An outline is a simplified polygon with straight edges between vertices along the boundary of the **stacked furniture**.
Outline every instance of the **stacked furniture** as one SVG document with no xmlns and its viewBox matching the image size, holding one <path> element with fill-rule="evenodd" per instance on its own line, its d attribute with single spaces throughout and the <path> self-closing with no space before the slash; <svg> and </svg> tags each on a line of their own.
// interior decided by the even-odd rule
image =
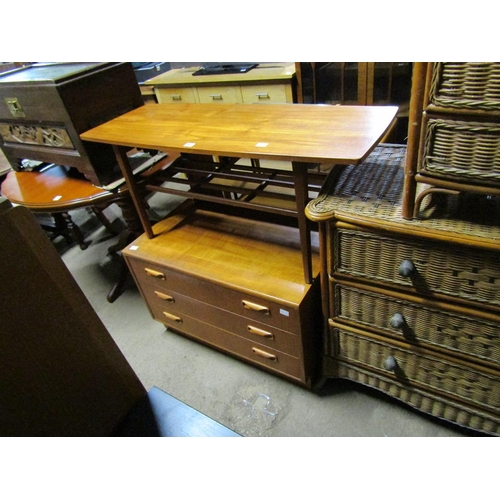
<svg viewBox="0 0 500 500">
<path fill-rule="evenodd" d="M 322 373 L 325 378 L 346 378 L 378 389 L 424 412 L 475 430 L 495 435 L 500 435 L 500 258 L 500 200 L 485 193 L 496 194 L 490 181 L 472 182 L 467 174 L 454 174 L 453 187 L 441 184 L 441 175 L 425 176 L 423 165 L 440 159 L 428 154 L 428 142 L 440 134 L 421 137 L 420 130 L 426 130 L 431 119 L 420 107 L 425 86 L 412 94 L 411 115 L 422 118 L 423 122 L 412 120 L 408 146 L 380 145 L 362 165 L 347 167 L 341 173 L 332 171 L 317 198 L 308 204 L 307 217 L 319 223 L 323 313 L 325 318 Z M 469 145 L 459 146 L 460 154 L 449 156 L 450 165 L 468 155 L 471 170 L 481 170 L 482 165 Z M 439 125 L 469 135 L 471 123 Z M 411 205 L 418 199 L 418 218 L 404 213 L 403 207 Z M 420 175 L 415 179 L 411 169 L 414 158 L 419 158 Z M 483 121 L 470 139 L 474 143 L 478 132 L 483 133 Z M 490 165 L 496 164 L 499 155 L 491 154 Z M 495 143 L 495 134 L 489 134 L 487 144 Z M 413 87 L 422 83 L 417 74 Z M 448 120 L 454 122 L 457 116 L 453 115 Z M 492 120 L 491 114 L 482 118 Z"/>
<path fill-rule="evenodd" d="M 445 193 L 458 195 L 465 192 L 472 192 L 498 196 L 500 192 L 500 157 L 498 153 L 500 146 L 500 63 L 442 63 L 415 63 L 412 91 L 412 112 L 406 182 L 403 215 L 408 218 L 418 215 L 422 200 L 429 195 Z M 427 184 L 426 188 L 416 196 L 417 184 Z"/>
<path fill-rule="evenodd" d="M 321 333 L 321 302 L 319 298 L 319 270 L 314 231 L 304 212 L 313 187 L 310 181 L 318 164 L 358 164 L 371 151 L 393 122 L 397 108 L 313 106 L 309 105 L 183 104 L 176 106 L 144 106 L 83 134 L 81 139 L 115 145 L 117 157 L 146 233 L 128 245 L 123 252 L 153 317 L 176 331 L 306 386 L 310 387 L 316 374 L 317 346 Z M 180 195 L 188 199 L 190 211 L 173 214 L 152 226 L 123 148 L 128 146 L 181 152 L 181 158 L 169 170 L 174 172 L 161 187 L 146 186 L 146 190 Z M 240 159 L 288 162 L 292 170 L 239 166 L 233 162 Z M 201 161 L 189 161 L 190 155 L 210 155 L 231 160 L 210 163 L 205 169 Z M 170 188 L 173 183 L 183 184 L 186 190 Z"/>
</svg>

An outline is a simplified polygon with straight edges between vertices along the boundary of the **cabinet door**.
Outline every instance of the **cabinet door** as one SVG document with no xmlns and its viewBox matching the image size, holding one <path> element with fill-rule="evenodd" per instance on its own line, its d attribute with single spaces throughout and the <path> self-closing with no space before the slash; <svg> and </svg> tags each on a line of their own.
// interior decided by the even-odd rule
<svg viewBox="0 0 500 500">
<path fill-rule="evenodd" d="M 157 97 L 158 103 L 163 104 L 172 104 L 193 103 L 197 102 L 195 90 L 193 88 L 185 87 L 171 87 L 167 88 L 155 88 L 155 92 Z"/>
<path fill-rule="evenodd" d="M 257 85 L 243 86 L 241 87 L 243 102 L 246 103 L 282 103 L 293 102 L 290 85 L 280 84 L 264 84 L 262 85 Z"/>
<path fill-rule="evenodd" d="M 241 94 L 239 86 L 211 86 L 209 87 L 198 87 L 197 90 L 199 101 L 201 103 L 220 103 L 229 104 L 241 102 Z"/>
</svg>

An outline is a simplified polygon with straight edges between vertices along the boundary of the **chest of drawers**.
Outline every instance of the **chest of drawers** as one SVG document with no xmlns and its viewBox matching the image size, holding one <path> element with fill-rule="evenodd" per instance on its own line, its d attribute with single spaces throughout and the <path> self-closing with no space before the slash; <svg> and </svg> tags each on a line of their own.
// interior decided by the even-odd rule
<svg viewBox="0 0 500 500">
<path fill-rule="evenodd" d="M 155 226 L 155 238 L 140 237 L 123 252 L 126 260 L 153 318 L 166 325 L 168 329 L 180 333 L 305 386 L 311 386 L 316 373 L 321 329 L 321 312 L 318 279 L 309 285 L 304 283 L 298 231 L 292 228 L 198 210 L 192 212 L 184 205 L 179 211 Z M 318 257 L 315 253 L 315 267 L 318 268 Z"/>
<path fill-rule="evenodd" d="M 348 378 L 378 389 L 397 398 L 422 411 L 476 430 L 497 435 L 500 431 L 500 230 L 498 223 L 500 210 L 497 201 L 472 195 L 457 206 L 454 200 L 447 205 L 447 214 L 434 214 L 426 220 L 407 220 L 401 217 L 404 170 L 404 147 L 388 146 L 377 148 L 361 168 L 348 167 L 337 180 L 326 182 L 322 194 L 307 207 L 308 217 L 319 221 L 323 244 L 320 251 L 323 268 L 323 306 L 326 319 L 323 358 L 323 376 Z"/>
<path fill-rule="evenodd" d="M 261 103 L 293 103 L 295 91 L 295 67 L 293 63 L 278 63 L 274 64 L 261 64 L 247 73 L 237 74 L 193 76 L 193 73 L 199 68 L 189 68 L 173 69 L 146 82 L 153 86 L 159 104 L 204 103 L 222 103 L 227 104 L 242 103 L 246 104 Z"/>
</svg>

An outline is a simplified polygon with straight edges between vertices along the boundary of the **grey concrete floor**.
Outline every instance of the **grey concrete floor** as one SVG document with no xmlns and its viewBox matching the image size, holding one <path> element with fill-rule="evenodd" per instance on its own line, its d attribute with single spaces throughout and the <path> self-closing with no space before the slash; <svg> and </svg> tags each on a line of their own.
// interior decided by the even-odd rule
<svg viewBox="0 0 500 500">
<path fill-rule="evenodd" d="M 71 213 L 91 243 L 87 249 L 81 250 L 77 245 L 69 246 L 62 240 L 54 242 L 65 263 L 114 339 L 147 389 L 156 386 L 244 436 L 259 437 L 372 437 L 380 436 L 423 437 L 455 437 L 476 435 L 469 431 L 422 414 L 376 391 L 347 381 L 330 380 L 320 390 L 311 391 L 169 331 L 161 324 L 152 319 L 135 285 L 130 277 L 121 296 L 113 303 L 107 302 L 106 297 L 117 276 L 118 262 L 108 255 L 108 247 L 116 241 L 87 210 L 81 209 Z M 104 211 L 117 228 L 121 227 L 120 211 L 114 205 Z"/>
</svg>

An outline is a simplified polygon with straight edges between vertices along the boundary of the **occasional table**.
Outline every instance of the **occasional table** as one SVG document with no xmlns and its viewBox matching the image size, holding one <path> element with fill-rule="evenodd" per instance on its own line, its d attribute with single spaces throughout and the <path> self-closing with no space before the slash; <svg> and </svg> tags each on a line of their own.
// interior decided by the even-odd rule
<svg viewBox="0 0 500 500">
<path fill-rule="evenodd" d="M 74 224 L 69 212 L 77 208 L 90 207 L 99 219 L 108 230 L 112 230 L 101 209 L 116 201 L 123 199 L 123 194 L 102 189 L 93 185 L 87 180 L 78 176 L 73 176 L 71 168 L 58 165 L 53 165 L 42 172 L 20 172 L 12 170 L 8 173 L 1 187 L 1 193 L 14 204 L 24 206 L 37 213 L 49 213 L 53 216 L 55 223 L 55 230 L 79 244 L 82 249 L 88 247 L 78 226 Z"/>
<path fill-rule="evenodd" d="M 266 105 L 244 104 L 181 104 L 177 106 L 143 106 L 81 134 L 83 140 L 113 145 L 120 166 L 147 236 L 151 239 L 155 236 L 146 212 L 144 201 L 136 185 L 126 153 L 129 147 L 175 151 L 185 155 L 206 155 L 216 159 L 211 167 L 198 168 L 198 163 L 185 160 L 183 170 L 168 178 L 173 184 L 186 182 L 178 173 L 189 175 L 189 169 L 195 169 L 197 177 L 196 187 L 203 183 L 205 190 L 194 189 L 191 183 L 189 191 L 147 185 L 146 189 L 181 194 L 189 198 L 205 200 L 234 207 L 243 206 L 250 209 L 290 216 L 297 219 L 300 233 L 305 282 L 312 283 L 311 260 L 310 227 L 304 211 L 309 198 L 308 181 L 312 166 L 319 164 L 359 164 L 375 147 L 395 120 L 397 106 L 335 106 L 292 104 L 270 104 Z M 251 181 L 257 185 L 256 192 L 264 198 L 270 187 L 291 187 L 295 194 L 295 206 L 291 211 L 267 202 L 254 203 L 255 197 L 245 192 L 241 195 L 235 190 L 230 197 L 211 196 L 207 189 L 214 188 L 213 183 L 221 179 L 228 181 Z M 292 172 L 261 172 L 256 169 L 238 170 L 235 160 L 240 158 L 287 161 L 292 163 Z M 173 162 L 172 167 L 177 168 L 179 162 Z"/>
<path fill-rule="evenodd" d="M 78 226 L 74 224 L 69 212 L 78 208 L 88 207 L 92 209 L 101 222 L 110 232 L 114 232 L 102 210 L 113 203 L 117 204 L 121 210 L 126 226 L 125 230 L 121 233 L 118 242 L 109 249 L 110 254 L 115 254 L 121 251 L 125 246 L 142 233 L 142 227 L 131 199 L 129 190 L 125 184 L 118 186 L 112 190 L 108 190 L 95 186 L 72 168 L 58 165 L 50 165 L 40 171 L 26 171 L 22 172 L 11 170 L 1 186 L 1 194 L 13 204 L 24 206 L 37 213 L 50 213 L 54 218 L 56 229 L 63 235 L 71 238 L 78 243 L 83 250 L 88 246 Z M 160 155 L 161 159 L 156 161 L 154 156 L 151 161 L 151 167 L 138 175 L 140 185 L 145 179 L 154 184 L 154 177 L 161 169 L 169 166 L 179 155 L 175 153 L 170 153 L 166 155 Z M 127 268 L 122 261 L 122 271 L 118 280 L 107 296 L 109 302 L 114 302 L 121 292 L 122 287 L 125 280 Z"/>
</svg>

